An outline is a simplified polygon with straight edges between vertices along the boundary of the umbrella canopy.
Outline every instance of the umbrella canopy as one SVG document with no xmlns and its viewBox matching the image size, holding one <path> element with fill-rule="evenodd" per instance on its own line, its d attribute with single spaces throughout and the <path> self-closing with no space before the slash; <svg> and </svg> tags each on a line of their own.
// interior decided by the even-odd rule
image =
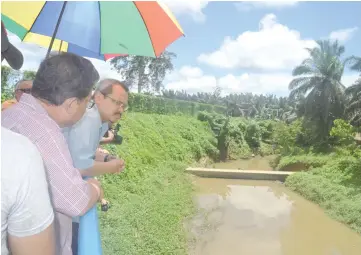
<svg viewBox="0 0 361 255">
<path fill-rule="evenodd" d="M 18 36 L 22 41 L 35 43 L 48 48 L 51 44 L 52 38 L 56 38 L 53 42 L 51 49 L 70 52 L 83 56 L 106 60 L 117 55 L 133 55 L 157 57 L 173 42 L 184 34 L 182 29 L 173 15 L 164 4 L 153 1 L 149 2 L 141 1 L 116 2 L 110 1 L 57 1 L 17 2 L 2 2 L 1 18 L 7 29 Z"/>
</svg>

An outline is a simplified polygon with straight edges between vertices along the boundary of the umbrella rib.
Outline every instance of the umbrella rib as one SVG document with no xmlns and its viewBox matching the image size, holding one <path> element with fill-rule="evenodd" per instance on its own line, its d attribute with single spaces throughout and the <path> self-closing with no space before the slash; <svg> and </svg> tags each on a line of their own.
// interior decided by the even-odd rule
<svg viewBox="0 0 361 255">
<path fill-rule="evenodd" d="M 98 5 L 99 17 L 99 22 L 100 32 L 99 41 L 100 39 L 99 46 L 99 54 L 102 55 L 103 55 L 103 59 L 105 60 L 105 55 L 101 52 L 102 46 L 102 39 L 101 39 L 102 37 L 101 32 L 102 34 L 101 19 L 101 14 L 100 1 L 98 1 Z"/>
<path fill-rule="evenodd" d="M 57 20 L 56 26 L 53 33 L 48 50 L 46 57 L 47 58 L 48 58 L 51 50 L 53 46 L 54 41 L 57 33 L 58 29 L 59 28 L 62 17 L 65 10 L 66 4 L 67 6 L 67 1 L 64 1 L 61 11 L 59 15 L 58 22 Z"/>
<path fill-rule="evenodd" d="M 149 31 L 146 23 L 144 19 L 142 14 L 135 3 L 135 1 L 133 1 L 133 3 L 138 11 L 138 12 L 141 17 L 143 22 L 148 34 L 149 38 L 151 42 L 153 51 L 156 58 L 157 58 L 157 55 L 156 54 L 154 45 Z"/>
</svg>

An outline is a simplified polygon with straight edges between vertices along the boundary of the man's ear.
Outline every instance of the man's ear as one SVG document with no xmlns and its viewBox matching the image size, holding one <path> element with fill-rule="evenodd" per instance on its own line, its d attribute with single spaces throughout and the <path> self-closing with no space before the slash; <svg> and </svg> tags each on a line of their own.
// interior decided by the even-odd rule
<svg viewBox="0 0 361 255">
<path fill-rule="evenodd" d="M 68 98 L 70 99 L 66 99 L 63 104 L 63 107 L 65 110 L 69 115 L 73 115 L 76 111 L 78 107 L 79 103 L 77 99 L 78 98 Z"/>
<path fill-rule="evenodd" d="M 96 91 L 94 94 L 94 101 L 95 103 L 99 103 L 104 97 L 100 92 Z"/>
</svg>

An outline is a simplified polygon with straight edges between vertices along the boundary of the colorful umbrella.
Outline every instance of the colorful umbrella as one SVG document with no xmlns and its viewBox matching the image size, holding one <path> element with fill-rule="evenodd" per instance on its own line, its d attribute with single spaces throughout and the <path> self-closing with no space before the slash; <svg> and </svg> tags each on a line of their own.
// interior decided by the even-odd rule
<svg viewBox="0 0 361 255">
<path fill-rule="evenodd" d="M 17 2 L 2 2 L 1 18 L 7 29 L 18 36 L 22 41 L 35 43 L 42 46 L 47 47 L 51 50 L 71 52 L 83 56 L 106 60 L 112 57 L 120 55 L 133 55 L 157 57 L 173 42 L 184 34 L 182 29 L 173 15 L 164 4 L 153 1 L 132 1 L 124 2 L 102 1 L 87 2 L 79 1 L 61 1 Z"/>
</svg>

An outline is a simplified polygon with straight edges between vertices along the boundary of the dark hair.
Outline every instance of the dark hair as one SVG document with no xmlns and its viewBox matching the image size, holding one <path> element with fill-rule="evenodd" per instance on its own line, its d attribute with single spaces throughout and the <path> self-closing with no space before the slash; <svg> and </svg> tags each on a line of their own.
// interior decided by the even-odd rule
<svg viewBox="0 0 361 255">
<path fill-rule="evenodd" d="M 54 55 L 42 61 L 33 82 L 32 95 L 38 99 L 42 99 L 53 105 L 59 105 L 63 104 L 65 100 L 74 97 L 80 100 L 85 99 L 90 93 L 94 85 L 99 79 L 99 74 L 91 62 L 85 58 L 69 53 L 62 53 L 57 55 Z"/>
<path fill-rule="evenodd" d="M 118 80 L 114 79 L 105 79 L 101 81 L 100 81 L 96 89 L 96 91 L 98 91 L 102 93 L 104 95 L 108 95 L 112 93 L 112 89 L 114 85 L 120 86 L 128 93 L 129 93 L 129 89 L 127 85 L 125 85 L 125 82 L 122 82 Z"/>
</svg>

